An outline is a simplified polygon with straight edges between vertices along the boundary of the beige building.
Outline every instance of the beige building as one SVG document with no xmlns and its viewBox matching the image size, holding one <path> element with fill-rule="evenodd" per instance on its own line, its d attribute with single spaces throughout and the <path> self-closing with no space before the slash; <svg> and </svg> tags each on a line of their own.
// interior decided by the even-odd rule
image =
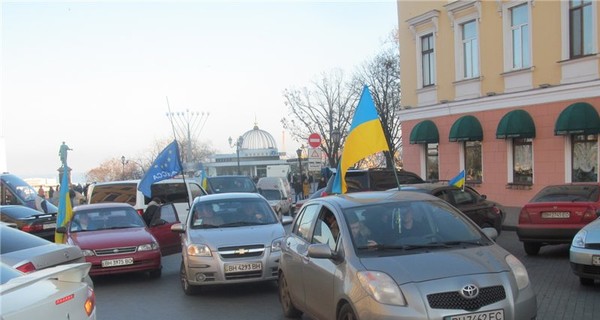
<svg viewBox="0 0 600 320">
<path fill-rule="evenodd" d="M 401 64 L 403 151 L 404 168 L 431 180 L 450 180 L 462 170 L 466 172 L 468 183 L 493 199 L 507 206 L 521 206 L 543 187 L 550 184 L 585 181 L 598 182 L 598 135 L 600 131 L 600 67 L 598 19 L 600 15 L 599 2 L 590 0 L 568 1 L 469 1 L 398 1 L 399 36 Z"/>
</svg>

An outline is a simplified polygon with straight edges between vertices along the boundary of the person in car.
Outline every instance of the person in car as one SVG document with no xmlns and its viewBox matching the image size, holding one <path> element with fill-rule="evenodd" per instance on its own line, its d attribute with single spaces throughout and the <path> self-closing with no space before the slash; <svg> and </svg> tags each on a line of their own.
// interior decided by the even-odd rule
<svg viewBox="0 0 600 320">
<path fill-rule="evenodd" d="M 420 236 L 424 235 L 423 227 L 420 222 L 415 221 L 413 211 L 411 207 L 407 207 L 402 214 L 401 229 L 401 235 L 413 237 L 414 236 Z"/>
<path fill-rule="evenodd" d="M 351 214 L 347 216 L 349 220 L 349 225 L 351 230 L 352 236 L 356 246 L 358 249 L 363 248 L 375 246 L 377 245 L 377 242 L 371 239 L 370 238 L 371 233 L 369 229 L 354 215 Z"/>
<path fill-rule="evenodd" d="M 148 206 L 144 212 L 142 216 L 143 220 L 145 221 L 148 226 L 150 226 L 153 216 L 158 212 L 161 205 L 161 201 L 159 197 L 154 197 L 148 204 Z"/>
<path fill-rule="evenodd" d="M 206 225 L 219 226 L 224 223 L 222 218 L 216 215 L 212 209 L 211 205 L 202 205 L 198 207 L 195 213 L 195 224 Z"/>
<path fill-rule="evenodd" d="M 243 207 L 244 219 L 244 221 L 249 222 L 261 222 L 265 219 L 265 215 L 257 209 L 255 205 L 251 203 L 249 203 Z"/>
</svg>

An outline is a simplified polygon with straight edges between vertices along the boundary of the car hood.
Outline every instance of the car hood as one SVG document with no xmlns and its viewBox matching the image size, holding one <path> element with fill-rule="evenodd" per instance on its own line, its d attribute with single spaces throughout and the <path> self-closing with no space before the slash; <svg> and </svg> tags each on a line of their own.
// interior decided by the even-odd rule
<svg viewBox="0 0 600 320">
<path fill-rule="evenodd" d="M 283 237 L 285 233 L 282 224 L 276 223 L 277 224 L 237 227 L 206 229 L 198 229 L 188 230 L 189 234 L 189 238 L 192 243 L 199 244 L 205 244 L 214 249 L 221 247 L 228 246 L 255 244 L 263 244 L 268 247 L 274 239 Z"/>
<path fill-rule="evenodd" d="M 71 241 L 83 249 L 97 249 L 117 247 L 137 246 L 143 244 L 148 244 L 155 240 L 153 236 L 144 228 L 127 228 L 123 229 L 102 230 L 94 231 L 90 231 L 71 233 Z"/>
<path fill-rule="evenodd" d="M 421 253 L 384 257 L 368 257 L 360 259 L 364 267 L 368 270 L 382 271 L 393 277 L 396 282 L 400 285 L 412 282 L 420 282 L 429 280 L 468 275 L 504 272 L 510 270 L 505 260 L 508 253 L 495 244 L 490 246 L 451 250 L 446 250 L 442 249 Z"/>
</svg>

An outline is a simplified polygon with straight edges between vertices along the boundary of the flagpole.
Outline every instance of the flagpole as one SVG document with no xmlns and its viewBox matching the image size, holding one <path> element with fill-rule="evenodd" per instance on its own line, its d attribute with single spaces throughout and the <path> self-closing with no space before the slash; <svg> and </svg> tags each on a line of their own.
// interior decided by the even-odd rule
<svg viewBox="0 0 600 320">
<path fill-rule="evenodd" d="M 168 109 L 168 113 L 170 116 L 169 118 L 171 125 L 174 137 L 175 142 L 178 144 L 175 130 L 173 120 L 172 114 L 169 103 L 168 96 L 166 96 L 166 100 Z M 185 179 L 186 174 L 182 164 L 182 177 L 184 185 L 185 187 L 186 185 L 186 190 L 188 190 L 187 183 Z M 191 202 L 189 198 L 190 196 L 191 195 L 187 194 L 188 200 L 188 207 L 187 209 L 189 213 L 190 207 L 190 202 Z M 177 155 L 180 163 L 181 163 L 181 161 L 180 150 Z M 191 152 L 191 150 L 188 151 Z M 179 147 L 178 150 L 180 149 Z"/>
</svg>

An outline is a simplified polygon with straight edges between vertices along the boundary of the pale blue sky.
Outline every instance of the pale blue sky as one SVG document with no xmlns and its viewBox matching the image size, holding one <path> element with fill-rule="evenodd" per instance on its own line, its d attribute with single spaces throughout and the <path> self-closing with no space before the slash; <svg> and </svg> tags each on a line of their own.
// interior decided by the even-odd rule
<svg viewBox="0 0 600 320">
<path fill-rule="evenodd" d="M 74 150 L 69 153 L 69 165 L 76 174 L 88 171 L 107 159 L 124 156 L 128 158 L 138 157 L 157 140 L 173 136 L 166 114 L 168 97 L 172 111 L 195 111 L 211 113 L 200 135 L 201 141 L 210 143 L 220 153 L 233 152 L 226 141 L 229 136 L 236 137 L 251 129 L 256 118 L 259 127 L 273 134 L 280 150 L 292 153 L 302 142 L 293 141 L 280 124 L 280 119 L 288 113 L 282 93 L 287 88 L 307 86 L 322 73 L 339 67 L 349 76 L 358 66 L 381 49 L 384 41 L 398 24 L 395 0 L 377 1 L 236 1 L 219 1 L 149 2 L 137 1 L 69 2 L 37 1 L 25 3 L 2 1 L 1 86 L 0 138 L 4 136 L 7 170 L 23 177 L 55 176 L 60 163 L 58 155 L 59 146 L 63 140 Z"/>
</svg>

